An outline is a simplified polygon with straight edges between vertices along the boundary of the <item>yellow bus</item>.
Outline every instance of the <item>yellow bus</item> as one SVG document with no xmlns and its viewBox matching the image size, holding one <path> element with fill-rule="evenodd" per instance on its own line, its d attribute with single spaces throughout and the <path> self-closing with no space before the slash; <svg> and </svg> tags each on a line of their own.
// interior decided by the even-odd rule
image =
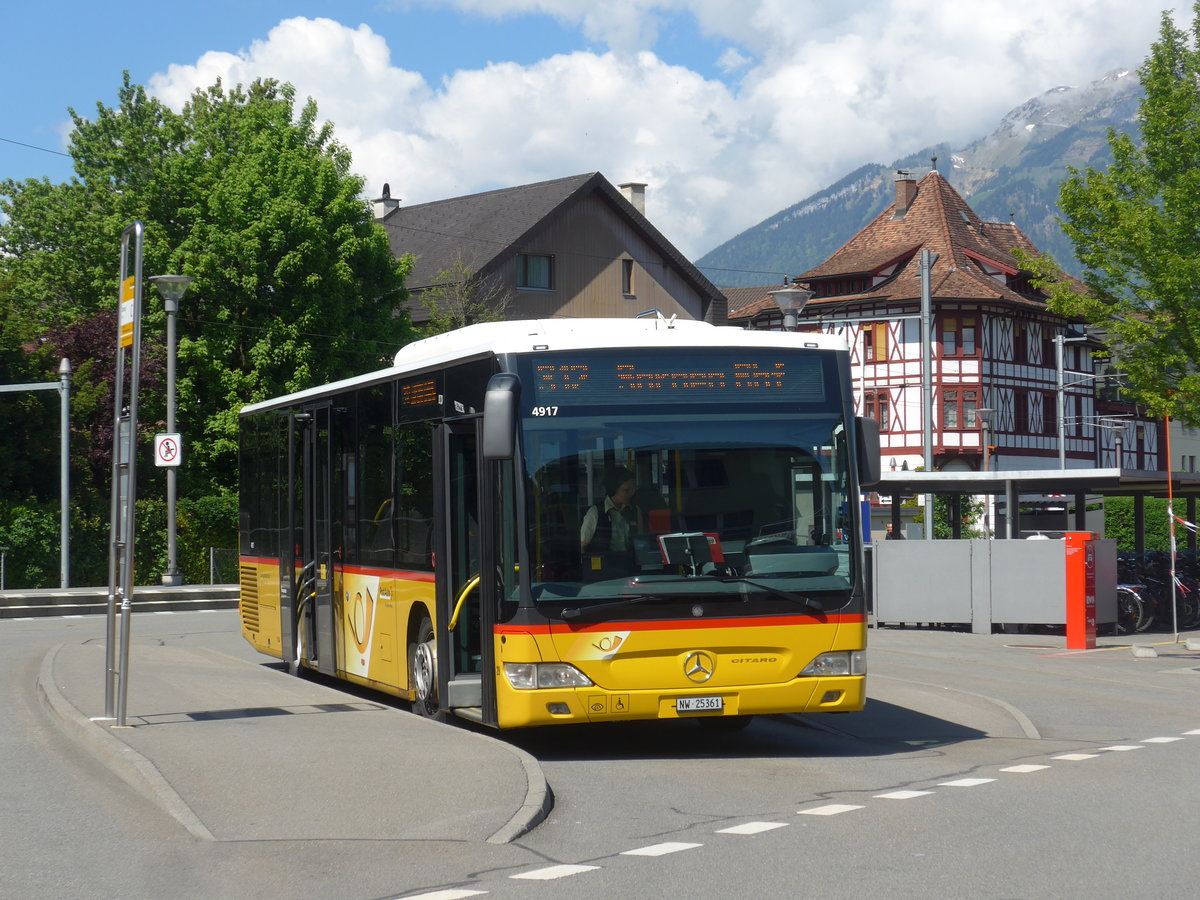
<svg viewBox="0 0 1200 900">
<path fill-rule="evenodd" d="M 854 418 L 847 346 L 832 336 L 743 330 L 659 318 L 488 322 L 409 344 L 385 370 L 248 406 L 240 414 L 240 616 L 244 636 L 254 647 L 289 664 L 394 694 L 426 717 L 458 716 L 498 728 L 689 717 L 718 728 L 738 727 L 757 714 L 859 710 L 864 704 L 866 630 L 859 484 L 878 480 L 879 436 L 871 421 Z"/>
</svg>

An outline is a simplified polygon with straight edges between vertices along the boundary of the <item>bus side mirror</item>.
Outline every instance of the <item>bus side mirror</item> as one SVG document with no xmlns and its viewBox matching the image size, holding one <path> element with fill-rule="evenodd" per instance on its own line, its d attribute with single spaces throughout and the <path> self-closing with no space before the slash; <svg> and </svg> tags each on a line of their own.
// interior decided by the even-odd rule
<svg viewBox="0 0 1200 900">
<path fill-rule="evenodd" d="M 859 477 L 859 488 L 865 488 L 876 484 L 881 480 L 880 429 L 879 424 L 875 419 L 867 417 L 856 417 L 857 458 Z"/>
<path fill-rule="evenodd" d="M 515 455 L 516 445 L 517 411 L 520 394 L 520 382 L 515 374 L 499 373 L 490 377 L 485 394 L 482 445 L 483 458 L 491 460 L 512 459 Z"/>
</svg>

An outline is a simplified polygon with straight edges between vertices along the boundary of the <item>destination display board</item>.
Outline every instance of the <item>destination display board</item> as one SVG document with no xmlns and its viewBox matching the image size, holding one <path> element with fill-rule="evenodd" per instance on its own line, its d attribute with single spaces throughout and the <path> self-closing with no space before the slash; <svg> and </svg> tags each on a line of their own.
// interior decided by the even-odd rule
<svg viewBox="0 0 1200 900">
<path fill-rule="evenodd" d="M 803 403 L 824 403 L 827 397 L 824 361 L 820 355 L 770 351 L 731 350 L 727 352 L 701 352 L 664 354 L 548 355 L 535 357 L 531 362 L 534 407 L 577 404 L 590 406 L 638 403 L 725 403 L 779 401 Z"/>
</svg>

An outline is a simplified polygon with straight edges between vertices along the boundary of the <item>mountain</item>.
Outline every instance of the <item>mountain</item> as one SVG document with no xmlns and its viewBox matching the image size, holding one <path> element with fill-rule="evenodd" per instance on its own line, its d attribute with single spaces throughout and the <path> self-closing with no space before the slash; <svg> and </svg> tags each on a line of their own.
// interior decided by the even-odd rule
<svg viewBox="0 0 1200 900">
<path fill-rule="evenodd" d="M 993 132 L 958 151 L 943 143 L 914 153 L 887 166 L 870 164 L 859 168 L 831 186 L 770 217 L 709 252 L 694 262 L 710 280 L 723 287 L 751 286 L 777 282 L 819 264 L 894 201 L 894 175 L 899 168 L 919 174 L 933 163 L 984 220 L 1016 222 L 1040 249 L 1053 255 L 1064 269 L 1078 276 L 1080 269 L 1070 242 L 1057 223 L 1058 188 L 1069 166 L 1103 168 L 1109 162 L 1108 128 L 1133 133 L 1142 90 L 1135 72 L 1118 69 L 1084 87 L 1057 87 L 1007 113 Z"/>
</svg>

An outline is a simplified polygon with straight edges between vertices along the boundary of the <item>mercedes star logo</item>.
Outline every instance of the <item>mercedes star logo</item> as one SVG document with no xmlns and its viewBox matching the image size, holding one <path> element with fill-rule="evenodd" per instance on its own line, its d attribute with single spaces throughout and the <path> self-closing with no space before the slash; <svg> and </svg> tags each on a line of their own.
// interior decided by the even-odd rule
<svg viewBox="0 0 1200 900">
<path fill-rule="evenodd" d="M 715 667 L 715 660 L 709 653 L 701 651 L 693 651 L 685 658 L 683 666 L 685 677 L 695 683 L 705 683 L 712 677 Z"/>
</svg>

